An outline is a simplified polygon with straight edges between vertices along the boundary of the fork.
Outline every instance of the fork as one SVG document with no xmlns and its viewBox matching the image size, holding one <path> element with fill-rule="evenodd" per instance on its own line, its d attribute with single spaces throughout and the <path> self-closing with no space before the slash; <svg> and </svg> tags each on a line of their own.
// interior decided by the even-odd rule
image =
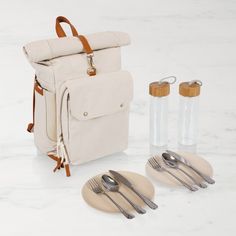
<svg viewBox="0 0 236 236">
<path fill-rule="evenodd" d="M 181 183 L 181 184 L 187 188 L 192 191 L 196 191 L 199 189 L 195 187 L 188 184 L 184 181 L 168 170 L 164 167 L 160 165 L 160 164 L 156 159 L 155 157 L 151 157 L 148 161 L 149 165 L 154 169 L 158 171 L 164 171 L 166 172 Z"/>
<path fill-rule="evenodd" d="M 131 219 L 135 217 L 135 216 L 129 213 L 125 210 L 116 202 L 106 193 L 98 182 L 95 178 L 92 178 L 92 179 L 88 181 L 88 183 L 92 191 L 96 194 L 102 194 L 106 196 L 119 210 L 127 219 Z"/>
</svg>

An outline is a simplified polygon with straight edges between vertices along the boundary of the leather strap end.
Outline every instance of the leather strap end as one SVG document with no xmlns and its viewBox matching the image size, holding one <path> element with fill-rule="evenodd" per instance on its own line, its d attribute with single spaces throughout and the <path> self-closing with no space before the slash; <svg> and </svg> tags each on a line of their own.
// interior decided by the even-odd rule
<svg viewBox="0 0 236 236">
<path fill-rule="evenodd" d="M 53 171 L 54 172 L 55 172 L 60 169 L 61 165 L 61 158 L 58 158 L 57 160 L 57 164 Z"/>
<path fill-rule="evenodd" d="M 92 48 L 91 48 L 89 43 L 87 39 L 84 35 L 78 35 L 78 37 L 81 42 L 83 46 L 84 52 L 87 54 L 92 54 L 93 52 Z"/>
<path fill-rule="evenodd" d="M 43 96 L 43 92 L 44 92 L 42 87 L 36 82 L 35 81 L 35 85 L 34 88 L 37 93 Z"/>
<path fill-rule="evenodd" d="M 65 166 L 66 176 L 69 177 L 71 176 L 69 164 L 65 164 Z"/>
<path fill-rule="evenodd" d="M 33 131 L 34 125 L 33 123 L 29 123 L 27 127 L 27 131 L 30 133 L 34 132 Z"/>
<path fill-rule="evenodd" d="M 48 158 L 49 157 L 55 161 L 58 161 L 59 158 L 56 156 L 52 154 L 48 154 Z"/>
</svg>

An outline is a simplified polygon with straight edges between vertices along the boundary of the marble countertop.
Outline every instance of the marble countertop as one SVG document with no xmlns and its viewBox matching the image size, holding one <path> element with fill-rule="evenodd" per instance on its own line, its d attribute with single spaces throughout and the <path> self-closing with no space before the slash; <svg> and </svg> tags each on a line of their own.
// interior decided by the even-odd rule
<svg viewBox="0 0 236 236">
<path fill-rule="evenodd" d="M 1 80 L 0 97 L 0 231 L 2 236 L 53 235 L 137 235 L 222 235 L 235 235 L 236 200 L 236 96 L 235 92 L 236 56 L 236 2 L 232 0 L 227 1 L 213 0 L 183 0 L 179 1 L 165 0 L 136 1 L 132 0 L 83 2 L 74 0 L 60 1 L 53 0 L 47 1 L 10 0 L 0 5 L 0 74 Z M 54 162 L 38 154 L 33 142 L 33 136 L 26 132 L 26 124 L 31 120 L 31 96 L 34 72 L 22 53 L 22 47 L 25 43 L 36 40 L 55 37 L 54 20 L 57 15 L 67 15 L 83 33 L 110 30 L 126 31 L 131 35 L 132 45 L 123 49 L 123 67 L 132 72 L 134 79 L 134 99 L 131 106 L 129 147 L 125 152 L 108 157 L 71 169 L 72 177 L 66 178 L 63 172 L 52 173 Z M 214 169 L 216 184 L 193 194 L 185 189 L 170 189 L 153 182 L 156 191 L 155 200 L 160 206 L 157 211 L 148 210 L 147 214 L 128 221 L 120 215 L 110 215 L 91 208 L 82 200 L 81 189 L 86 180 L 92 176 L 109 169 L 126 170 L 133 171 L 145 175 L 145 164 L 149 155 L 148 130 L 148 83 L 170 75 L 176 75 L 178 82 L 196 79 L 203 80 L 200 108 L 200 124 L 198 153 L 211 163 Z M 178 95 L 178 83 L 171 88 L 169 124 L 169 147 L 176 150 Z"/>
</svg>

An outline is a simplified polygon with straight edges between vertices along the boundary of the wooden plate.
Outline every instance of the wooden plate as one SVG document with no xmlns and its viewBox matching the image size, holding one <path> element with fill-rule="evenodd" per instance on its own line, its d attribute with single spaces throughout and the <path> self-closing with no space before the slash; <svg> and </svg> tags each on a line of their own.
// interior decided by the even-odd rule
<svg viewBox="0 0 236 236">
<path fill-rule="evenodd" d="M 185 152 L 177 153 L 180 154 L 187 160 L 195 167 L 201 171 L 202 173 L 212 177 L 213 173 L 213 171 L 212 167 L 206 160 L 199 156 L 195 154 Z M 166 186 L 177 187 L 183 186 L 181 184 L 166 172 L 159 172 L 155 170 L 147 163 L 146 166 L 146 171 L 147 175 Z M 191 180 L 180 171 L 175 169 L 169 168 L 164 164 L 161 157 L 159 155 L 158 159 L 159 157 L 160 164 L 161 164 L 174 174 L 179 177 L 186 182 L 190 184 L 193 184 Z M 202 178 L 200 177 L 194 172 L 189 168 L 181 164 L 179 166 L 184 170 L 194 177 L 197 181 L 202 182 L 203 182 Z"/>
<path fill-rule="evenodd" d="M 82 195 L 85 201 L 91 206 L 99 210 L 112 213 L 113 212 L 119 212 L 119 211 L 113 204 L 105 195 L 101 194 L 96 194 L 92 191 L 91 190 L 88 184 L 88 182 L 86 182 L 82 189 Z M 154 197 L 154 188 L 152 184 L 146 177 L 133 172 L 123 171 L 117 171 L 121 174 L 127 178 L 136 188 L 138 190 L 146 196 L 151 199 Z M 132 201 L 137 204 L 141 206 L 145 206 L 145 203 L 134 193 L 127 187 L 124 185 L 120 183 L 120 191 L 124 194 Z M 128 211 L 133 211 L 133 209 L 131 205 L 124 199 L 122 197 L 120 194 L 113 192 L 107 192 L 113 199 L 125 209 Z M 112 177 L 113 176 L 109 173 L 103 173 L 94 177 L 95 178 L 100 182 L 101 182 L 101 177 L 103 174 L 107 174 L 111 176 Z"/>
</svg>

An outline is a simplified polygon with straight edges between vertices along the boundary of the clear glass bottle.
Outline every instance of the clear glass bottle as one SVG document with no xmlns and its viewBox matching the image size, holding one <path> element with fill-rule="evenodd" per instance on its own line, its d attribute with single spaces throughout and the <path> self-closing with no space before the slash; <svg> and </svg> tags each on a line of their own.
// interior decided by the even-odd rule
<svg viewBox="0 0 236 236">
<path fill-rule="evenodd" d="M 196 150 L 197 144 L 198 128 L 199 98 L 200 92 L 200 88 L 202 84 L 202 82 L 198 80 L 194 80 L 189 82 L 184 82 L 179 85 L 179 96 L 180 94 L 179 103 L 178 126 L 178 139 L 179 149 L 181 150 L 195 152 Z"/>
<path fill-rule="evenodd" d="M 176 77 L 172 76 L 170 76 L 159 81 L 153 82 L 149 84 L 150 105 L 149 114 L 149 134 L 150 150 L 152 154 L 166 149 L 167 148 L 168 140 L 168 102 L 170 90 L 170 84 L 174 83 L 176 81 Z"/>
</svg>

